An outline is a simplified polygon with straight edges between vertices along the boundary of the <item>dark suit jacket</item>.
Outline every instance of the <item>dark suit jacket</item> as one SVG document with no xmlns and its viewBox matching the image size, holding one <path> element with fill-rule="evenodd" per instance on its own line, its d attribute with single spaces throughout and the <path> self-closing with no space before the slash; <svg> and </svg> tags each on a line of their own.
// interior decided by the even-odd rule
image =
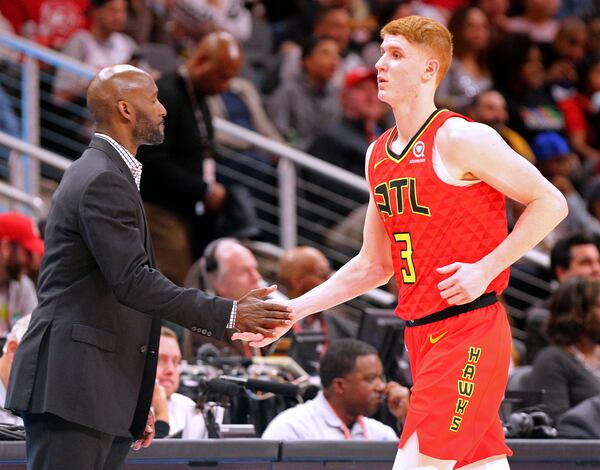
<svg viewBox="0 0 600 470">
<path fill-rule="evenodd" d="M 137 155 L 144 166 L 141 183 L 141 193 L 144 201 L 151 202 L 182 215 L 189 224 L 196 220 L 196 203 L 205 199 L 207 186 L 203 179 L 203 163 L 204 159 L 203 144 L 194 112 L 183 78 L 176 71 L 157 80 L 159 99 L 167 111 L 165 118 L 165 137 L 162 145 L 141 147 Z M 213 143 L 213 130 L 210 112 L 203 97 L 197 94 L 197 101 L 205 119 L 208 135 L 210 156 L 214 154 Z"/>
<path fill-rule="evenodd" d="M 208 296 L 198 290 L 177 287 L 154 268 L 155 263 L 141 199 L 130 171 L 120 156 L 108 142 L 95 136 L 86 152 L 66 172 L 54 195 L 45 233 L 46 250 L 38 288 L 39 305 L 33 313 L 31 323 L 16 353 L 10 377 L 6 408 L 34 413 L 49 412 L 70 421 L 113 435 L 139 437 L 145 426 L 154 386 L 161 319 L 167 319 L 208 336 L 222 338 L 232 305 L 231 301 Z"/>
</svg>

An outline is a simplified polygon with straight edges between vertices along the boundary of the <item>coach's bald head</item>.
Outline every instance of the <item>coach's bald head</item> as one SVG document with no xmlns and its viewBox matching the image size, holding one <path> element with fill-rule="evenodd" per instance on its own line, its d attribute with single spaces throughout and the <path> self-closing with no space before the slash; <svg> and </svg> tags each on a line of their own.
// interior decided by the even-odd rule
<svg viewBox="0 0 600 470">
<path fill-rule="evenodd" d="M 87 95 L 87 104 L 97 124 L 97 131 L 108 134 L 131 151 L 131 147 L 137 150 L 138 145 L 147 144 L 154 145 L 162 143 L 164 136 L 164 126 L 163 119 L 166 114 L 166 110 L 158 100 L 158 90 L 151 76 L 138 68 L 128 65 L 116 65 L 101 70 L 94 78 L 88 88 Z"/>
</svg>

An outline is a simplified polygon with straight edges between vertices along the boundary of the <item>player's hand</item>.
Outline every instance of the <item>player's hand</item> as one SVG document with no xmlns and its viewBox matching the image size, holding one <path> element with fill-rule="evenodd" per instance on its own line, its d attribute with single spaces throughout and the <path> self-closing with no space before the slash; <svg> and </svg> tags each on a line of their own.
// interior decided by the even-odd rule
<svg viewBox="0 0 600 470">
<path fill-rule="evenodd" d="M 281 328 L 289 329 L 292 325 L 292 308 L 281 302 L 265 301 L 259 299 L 267 296 L 275 291 L 277 286 L 273 285 L 271 286 L 252 290 L 245 296 L 238 301 L 237 314 L 235 326 L 239 333 L 233 334 L 232 339 L 242 339 L 248 341 L 260 341 L 267 337 L 271 338 L 275 336 L 277 331 Z"/>
<path fill-rule="evenodd" d="M 475 263 L 471 264 L 467 263 L 456 262 L 451 264 L 437 269 L 437 272 L 441 274 L 453 274 L 439 283 L 437 287 L 440 291 L 440 296 L 444 299 L 451 305 L 460 305 L 468 303 L 481 296 L 485 291 L 492 279 L 488 273 L 482 268 L 480 263 Z"/>
<path fill-rule="evenodd" d="M 400 422 L 404 421 L 408 409 L 409 397 L 409 389 L 395 382 L 388 382 L 383 392 L 387 399 L 388 409 L 396 418 Z"/>
<path fill-rule="evenodd" d="M 265 336 L 257 334 L 249 333 L 236 333 L 232 336 L 232 340 L 237 340 L 237 339 L 251 342 L 248 344 L 252 347 L 261 348 L 267 346 L 280 338 L 291 329 L 292 325 L 291 323 L 289 326 L 278 327 L 271 331 L 271 336 Z"/>
<path fill-rule="evenodd" d="M 135 441 L 131 447 L 135 450 L 139 450 L 141 447 L 145 448 L 149 447 L 155 435 L 154 418 L 151 412 L 148 416 L 146 427 L 143 434 L 141 438 Z"/>
</svg>

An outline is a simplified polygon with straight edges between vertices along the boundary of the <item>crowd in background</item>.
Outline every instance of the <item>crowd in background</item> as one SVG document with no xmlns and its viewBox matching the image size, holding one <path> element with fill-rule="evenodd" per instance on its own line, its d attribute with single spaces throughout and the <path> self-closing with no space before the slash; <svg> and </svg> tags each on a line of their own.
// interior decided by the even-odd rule
<svg viewBox="0 0 600 470">
<path fill-rule="evenodd" d="M 392 19 L 413 14 L 430 16 L 446 24 L 454 37 L 454 60 L 436 95 L 437 106 L 452 109 L 494 128 L 516 152 L 533 163 L 567 198 L 570 214 L 538 247 L 551 255 L 556 291 L 527 309 L 525 344 L 515 346 L 515 365 L 530 365 L 529 386 L 547 390 L 548 411 L 554 419 L 567 419 L 566 429 L 583 416 L 600 416 L 600 241 L 600 2 L 593 0 L 247 0 L 0 0 L 0 30 L 13 32 L 91 65 L 95 70 L 125 61 L 143 68 L 156 77 L 160 98 L 167 109 L 165 144 L 140 151 L 144 168 L 141 189 L 161 269 L 176 283 L 183 285 L 189 272 L 196 272 L 202 286 L 219 295 L 235 299 L 264 282 L 254 255 L 234 239 L 212 241 L 220 237 L 254 238 L 256 234 L 251 223 L 232 230 L 225 226 L 231 205 L 247 199 L 247 190 L 233 180 L 217 181 L 210 162 L 218 157 L 214 144 L 224 144 L 265 165 L 276 165 L 274 158 L 212 128 L 212 117 L 222 117 L 362 176 L 366 147 L 393 123 L 387 106 L 378 101 L 376 65 L 379 55 L 379 29 Z M 15 215 L 0 224 L 0 333 L 5 337 L 16 320 L 33 310 L 33 281 L 43 249 L 34 230 Z M 330 265 L 324 255 L 305 246 L 282 256 L 279 281 L 290 298 L 301 294 L 329 277 Z M 359 322 L 350 312 L 324 312 L 296 328 L 326 332 L 325 351 L 330 341 L 356 336 Z M 56 106 L 67 110 L 70 102 L 82 104 L 88 81 L 61 69 L 55 73 L 51 92 Z M 0 87 L 0 129 L 18 135 L 19 121 Z M 174 355 L 193 360 L 198 346 L 192 334 L 176 331 L 184 349 Z M 320 175 L 307 173 L 306 177 L 364 205 L 365 196 L 320 180 Z M 345 215 L 355 228 L 360 226 L 361 212 L 351 213 L 332 201 L 313 201 Z M 253 355 L 246 345 L 216 345 L 227 353 Z M 508 205 L 511 224 L 518 219 L 521 207 L 512 200 Z M 600 437 L 598 428 L 583 436 L 580 425 L 571 437 Z M 162 397 L 163 411 L 167 410 L 174 388 Z M 89 138 L 85 123 L 80 123 L 81 139 Z M 3 60 L 19 60 L 2 50 Z"/>
</svg>

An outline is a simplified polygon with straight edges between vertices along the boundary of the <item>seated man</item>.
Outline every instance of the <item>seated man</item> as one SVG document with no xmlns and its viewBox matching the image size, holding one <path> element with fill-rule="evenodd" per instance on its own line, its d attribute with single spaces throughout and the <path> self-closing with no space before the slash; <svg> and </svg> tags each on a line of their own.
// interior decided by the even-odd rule
<svg viewBox="0 0 600 470">
<path fill-rule="evenodd" d="M 44 250 L 44 244 L 38 233 L 33 221 L 18 212 L 6 212 L 0 215 L 0 337 L 5 337 L 13 324 L 19 318 L 31 313 L 38 303 L 34 282 L 27 276 L 28 268 L 32 265 L 31 261 L 35 256 L 42 257 Z"/>
<path fill-rule="evenodd" d="M 556 242 L 551 253 L 551 271 L 554 278 L 560 283 L 566 279 L 573 276 L 588 277 L 600 279 L 600 253 L 593 237 L 582 233 L 574 233 Z M 549 308 L 550 298 L 531 306 L 526 312 L 526 336 L 525 340 L 527 352 L 527 363 L 532 363 L 539 351 L 550 344 L 550 340 L 546 331 L 548 321 L 550 314 Z"/>
<path fill-rule="evenodd" d="M 393 381 L 386 385 L 382 379 L 383 369 L 376 349 L 366 343 L 353 339 L 340 339 L 332 343 L 320 362 L 320 376 L 323 390 L 312 400 L 284 411 L 273 420 L 262 435 L 262 439 L 287 440 L 341 440 L 345 439 L 370 440 L 398 440 L 397 434 L 392 428 L 376 420 L 366 417 L 374 414 L 379 408 L 383 399 L 387 398 L 388 408 L 399 422 L 403 421 L 408 403 L 408 390 Z"/>
<path fill-rule="evenodd" d="M 14 356 L 16 349 L 27 329 L 31 318 L 30 314 L 21 318 L 14 324 L 7 337 L 6 342 L 3 348 L 3 353 L 0 359 L 0 423 L 4 424 L 23 425 L 22 419 L 19 417 L 4 409 L 7 387 Z"/>
<path fill-rule="evenodd" d="M 201 439 L 208 438 L 208 435 L 202 411 L 197 408 L 193 400 L 175 391 L 179 389 L 180 381 L 179 365 L 181 361 L 181 353 L 175 332 L 163 326 L 161 330 L 157 371 L 157 381 L 155 385 L 152 406 L 155 412 L 156 438 L 173 437 L 182 437 L 186 439 Z"/>
<path fill-rule="evenodd" d="M 308 246 L 298 246 L 285 251 L 280 259 L 278 276 L 280 285 L 284 288 L 289 299 L 298 297 L 324 282 L 329 278 L 332 273 L 329 261 L 322 252 L 315 248 Z M 329 341 L 345 337 L 357 337 L 361 315 L 359 311 L 354 312 L 344 305 L 340 305 L 322 313 L 308 317 L 296 323 L 293 328 L 293 332 L 316 331 L 324 333 Z"/>
<path fill-rule="evenodd" d="M 262 286 L 265 282 L 258 270 L 258 261 L 251 251 L 234 238 L 220 238 L 208 244 L 200 261 L 201 283 L 205 291 L 228 299 L 236 300 L 242 297 L 251 290 Z M 228 345 L 223 342 L 217 342 L 200 334 L 185 330 L 184 335 L 184 358 L 190 362 L 195 361 L 198 347 L 205 343 L 215 343 L 224 355 L 232 354 L 234 355 L 243 354 L 248 356 L 252 355 L 246 342 L 234 342 Z"/>
<path fill-rule="evenodd" d="M 63 47 L 62 52 L 66 55 L 93 67 L 97 71 L 112 65 L 129 62 L 136 47 L 134 40 L 122 32 L 127 22 L 127 2 L 123 0 L 91 0 L 89 9 L 90 19 L 90 26 L 89 30 L 82 29 L 74 33 Z M 58 104 L 69 102 L 83 103 L 89 80 L 61 68 L 57 72 L 54 82 L 54 96 Z"/>
</svg>

